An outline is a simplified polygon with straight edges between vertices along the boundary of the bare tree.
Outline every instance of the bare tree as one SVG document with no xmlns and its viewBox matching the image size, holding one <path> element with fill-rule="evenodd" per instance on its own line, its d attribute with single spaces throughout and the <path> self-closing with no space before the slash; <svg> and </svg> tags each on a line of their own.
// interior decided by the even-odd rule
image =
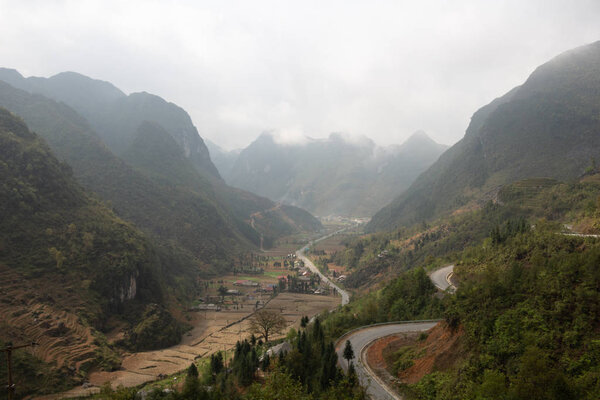
<svg viewBox="0 0 600 400">
<path fill-rule="evenodd" d="M 268 342 L 269 335 L 281 332 L 287 325 L 286 321 L 283 316 L 279 313 L 262 309 L 254 313 L 254 314 L 250 319 L 250 332 L 263 335 L 265 342 Z"/>
</svg>

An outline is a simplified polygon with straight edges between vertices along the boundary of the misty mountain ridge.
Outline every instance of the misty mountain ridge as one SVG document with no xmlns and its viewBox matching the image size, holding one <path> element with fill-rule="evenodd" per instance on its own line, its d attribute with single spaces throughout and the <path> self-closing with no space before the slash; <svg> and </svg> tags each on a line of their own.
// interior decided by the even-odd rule
<svg viewBox="0 0 600 400">
<path fill-rule="evenodd" d="M 192 127 L 185 133 L 198 136 L 196 143 L 205 146 L 184 110 L 155 96 L 144 93 L 125 96 L 110 84 L 73 73 L 60 74 L 50 78 L 23 78 L 15 71 L 4 69 L 0 71 L 0 80 L 6 76 L 7 80 L 20 87 L 41 86 L 40 91 L 52 91 L 53 97 L 74 101 L 61 93 L 70 93 L 89 97 L 87 104 L 112 104 L 99 113 L 79 107 L 97 121 L 92 123 L 64 102 L 58 102 L 46 96 L 15 88 L 0 81 L 0 105 L 23 117 L 32 128 L 46 139 L 57 155 L 72 166 L 76 177 L 86 188 L 97 193 L 103 200 L 110 201 L 121 217 L 133 222 L 141 229 L 177 246 L 202 265 L 210 264 L 218 269 L 230 263 L 226 261 L 251 243 L 259 246 L 261 233 L 267 245 L 283 232 L 272 230 L 258 232 L 249 225 L 251 215 L 272 209 L 276 205 L 267 199 L 229 187 L 220 179 L 207 150 L 193 154 L 178 140 L 173 127 Z M 119 158 L 104 144 L 106 137 L 96 131 L 109 123 L 130 129 L 127 147 L 120 149 Z M 316 226 L 317 222 L 309 213 L 296 212 L 295 216 L 301 216 L 311 221 L 297 221 L 303 226 Z M 289 226 L 289 218 L 267 228 L 279 227 L 287 231 L 297 232 L 299 225 Z M 120 110 L 112 103 L 115 98 L 117 102 L 137 105 L 137 111 L 127 115 L 127 106 Z"/>
<path fill-rule="evenodd" d="M 286 140 L 285 136 L 275 132 L 265 132 L 238 154 L 224 151 L 214 147 L 215 157 L 220 160 L 219 169 L 222 176 L 231 185 L 289 204 L 304 208 L 318 215 L 369 216 L 400 193 L 448 147 L 435 142 L 422 131 L 417 131 L 402 144 L 382 147 L 366 136 L 353 137 L 340 133 L 332 133 L 326 138 L 297 137 L 292 140 Z"/>
<path fill-rule="evenodd" d="M 49 78 L 33 77 L 25 78 L 15 69 L 0 68 L 0 79 L 15 87 L 31 93 L 38 93 L 55 100 L 63 102 L 73 108 L 85 118 L 106 144 L 115 154 L 120 155 L 129 148 L 135 137 L 137 128 L 143 121 L 154 121 L 160 124 L 184 150 L 185 156 L 190 159 L 198 171 L 218 178 L 218 172 L 210 160 L 208 150 L 187 112 L 175 104 L 166 101 L 160 97 L 146 92 L 140 92 L 127 95 L 109 82 L 93 79 L 75 72 L 63 72 Z"/>
<path fill-rule="evenodd" d="M 236 149 L 229 151 L 224 149 L 215 143 L 208 139 L 203 139 L 209 151 L 210 157 L 213 163 L 219 172 L 221 176 L 225 176 L 229 175 L 230 171 L 234 164 L 242 149 Z"/>
<path fill-rule="evenodd" d="M 564 180 L 576 179 L 593 166 L 600 155 L 600 41 L 565 52 L 537 68 L 524 83 L 475 112 L 463 138 L 448 150 L 401 195 L 375 215 L 368 227 L 369 230 L 391 229 L 401 225 L 412 224 L 463 208 L 472 208 L 494 198 L 502 185 L 525 178 L 542 177 Z"/>
</svg>

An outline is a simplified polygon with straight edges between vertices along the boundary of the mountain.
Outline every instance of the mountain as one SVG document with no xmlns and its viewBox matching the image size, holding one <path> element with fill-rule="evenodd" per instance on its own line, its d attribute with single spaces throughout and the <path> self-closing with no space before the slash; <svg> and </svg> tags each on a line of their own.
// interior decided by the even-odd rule
<svg viewBox="0 0 600 400">
<path fill-rule="evenodd" d="M 63 103 L 58 103 L 40 95 L 33 95 L 0 82 L 0 106 L 5 107 L 21 117 L 39 134 L 45 139 L 59 158 L 71 165 L 75 177 L 84 187 L 110 203 L 117 214 L 124 219 L 133 222 L 136 226 L 166 243 L 174 243 L 199 265 L 218 262 L 228 264 L 224 249 L 234 249 L 243 240 L 235 238 L 244 237 L 236 228 L 223 219 L 223 212 L 218 209 L 216 201 L 153 179 L 115 155 L 106 147 L 84 118 Z M 162 165 L 162 158 L 154 160 L 157 166 Z"/>
<path fill-rule="evenodd" d="M 402 194 L 377 213 L 366 228 L 371 231 L 392 229 L 399 226 L 423 221 L 455 210 L 476 207 L 486 201 L 494 198 L 502 185 L 521 179 L 533 177 L 542 177 L 566 180 L 577 178 L 594 165 L 600 154 L 600 41 L 566 52 L 537 68 L 523 84 L 478 110 L 473 116 L 464 138 L 447 151 Z"/>
<path fill-rule="evenodd" d="M 370 215 L 403 191 L 417 176 L 439 157 L 446 147 L 436 143 L 423 132 L 417 132 L 402 145 L 381 148 L 368 138 L 349 139 L 340 134 L 332 134 L 326 139 L 307 139 L 303 144 L 281 144 L 273 133 L 264 133 L 240 153 L 231 169 L 221 169 L 221 174 L 229 184 L 272 199 L 304 208 L 318 215 L 366 216 Z"/>
<path fill-rule="evenodd" d="M 118 368 L 119 358 L 99 331 L 115 328 L 132 328 L 142 321 L 151 309 L 155 311 L 155 320 L 168 324 L 168 328 L 158 332 L 144 332 L 136 339 L 153 339 L 156 343 L 145 348 L 172 345 L 180 340 L 181 328 L 165 307 L 173 295 L 181 292 L 186 284 L 192 286 L 198 271 L 188 268 L 133 226 L 118 217 L 102 203 L 90 196 L 76 181 L 70 167 L 56 158 L 43 139 L 29 130 L 23 121 L 5 109 L 0 109 L 0 312 L 3 316 L 0 326 L 0 340 L 35 340 L 40 344 L 35 355 L 47 362 L 53 362 L 73 377 L 74 371 L 83 375 L 93 367 Z M 134 348 L 144 347 L 133 338 L 129 345 Z"/>
<path fill-rule="evenodd" d="M 205 143 L 209 151 L 211 159 L 219 172 L 222 176 L 229 176 L 234 165 L 241 151 L 240 149 L 233 150 L 231 151 L 227 151 L 208 139 L 205 139 Z"/>
<path fill-rule="evenodd" d="M 109 201 L 121 217 L 134 223 L 144 231 L 158 238 L 168 246 L 174 245 L 206 268 L 221 269 L 229 265 L 237 253 L 261 242 L 261 235 L 271 242 L 282 234 L 278 231 L 258 231 L 250 226 L 252 214 L 273 208 L 276 203 L 249 193 L 239 194 L 239 190 L 228 187 L 219 177 L 206 151 L 206 160 L 213 167 L 205 169 L 198 163 L 200 152 L 194 157 L 172 132 L 167 130 L 159 121 L 165 122 L 164 118 L 142 120 L 132 134 L 127 149 L 120 149 L 121 157 L 116 156 L 103 142 L 103 138 L 90 122 L 67 104 L 57 102 L 37 93 L 30 93 L 0 82 L 0 104 L 21 116 L 41 135 L 46 139 L 58 156 L 72 166 L 76 177 L 86 188 L 96 193 L 105 201 Z M 110 84 L 74 74 L 59 74 L 62 80 L 70 77 L 88 83 L 77 86 L 81 92 L 90 87 L 87 96 L 96 100 L 88 100 L 88 104 L 103 104 L 111 99 L 102 98 Z M 156 116 L 168 115 L 171 110 L 181 110 L 182 124 L 190 118 L 184 111 L 154 96 L 148 95 L 156 105 L 162 105 L 166 110 L 156 110 Z M 28 86 L 32 78 L 18 80 L 19 74 L 5 69 L 0 75 L 22 87 Z M 47 80 L 54 82 L 53 91 L 59 95 L 64 92 L 73 93 L 71 89 L 59 90 L 54 77 Z M 296 221 L 299 225 L 287 226 L 288 230 L 298 232 L 305 221 Z M 117 120 L 120 114 L 109 114 L 104 117 L 109 120 Z M 44 82 L 46 78 L 35 78 L 34 82 Z M 49 92 L 48 86 L 36 85 Z M 112 97 L 124 100 L 116 94 Z M 104 86 L 104 92 L 97 89 Z M 172 121 L 169 126 L 178 125 Z M 81 107 L 82 112 L 90 112 Z"/>
<path fill-rule="evenodd" d="M 139 124 L 146 120 L 158 122 L 172 136 L 199 172 L 218 177 L 218 172 L 210 160 L 209 152 L 187 113 L 181 108 L 157 96 L 144 92 L 127 95 L 108 82 L 93 79 L 74 72 L 63 72 L 49 78 L 33 77 L 25 78 L 13 69 L 0 68 L 0 79 L 15 87 L 31 93 L 38 93 L 69 105 L 85 118 L 99 135 L 103 141 L 118 156 L 132 144 Z"/>
</svg>

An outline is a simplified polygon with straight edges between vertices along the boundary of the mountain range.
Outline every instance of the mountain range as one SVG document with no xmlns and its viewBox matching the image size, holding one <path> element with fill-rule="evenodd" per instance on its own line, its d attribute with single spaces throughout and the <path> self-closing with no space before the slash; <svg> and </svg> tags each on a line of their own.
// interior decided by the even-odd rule
<svg viewBox="0 0 600 400">
<path fill-rule="evenodd" d="M 28 124 L 47 141 L 56 154 L 72 166 L 76 177 L 85 187 L 111 203 L 118 214 L 166 242 L 175 243 L 204 264 L 211 264 L 228 258 L 226 250 L 260 244 L 260 235 L 264 237 L 264 243 L 268 244 L 283 233 L 276 231 L 258 231 L 250 225 L 251 215 L 272 209 L 276 204 L 265 198 L 227 186 L 220 177 L 210 158 L 208 151 L 187 113 L 181 108 L 158 97 L 147 93 L 125 95 L 110 83 L 96 80 L 72 72 L 59 74 L 50 78 L 24 78 L 16 70 L 0 69 L 0 105 L 23 117 Z M 291 218 L 275 226 L 284 227 L 287 233 L 301 231 L 294 223 L 320 230 L 320 223 L 306 212 L 296 212 L 294 218 L 303 218 L 302 222 Z"/>
<path fill-rule="evenodd" d="M 307 211 L 291 206 L 282 206 L 266 198 L 226 185 L 211 162 L 209 153 L 187 114 L 182 109 L 155 96 L 144 94 L 124 96 L 112 85 L 73 73 L 60 74 L 51 78 L 24 78 L 14 70 L 0 69 L 0 269 L 3 282 L 0 297 L 0 311 L 7 319 L 2 321 L 0 340 L 40 337 L 40 359 L 83 375 L 93 367 L 112 369 L 119 366 L 119 358 L 102 334 L 115 328 L 123 334 L 122 347 L 137 351 L 170 346 L 180 340 L 185 324 L 173 317 L 198 291 L 197 280 L 228 272 L 248 253 L 270 245 L 281 236 L 321 230 L 321 223 Z"/>
<path fill-rule="evenodd" d="M 243 150 L 228 152 L 211 143 L 209 147 L 213 159 L 218 160 L 217 166 L 222 176 L 229 184 L 267 197 L 273 200 L 305 208 L 316 215 L 325 216 L 333 215 L 363 217 L 369 216 L 389 202 L 409 186 L 416 177 L 437 159 L 447 146 L 436 143 L 423 132 L 419 131 L 408 138 L 403 144 L 384 148 L 376 145 L 373 141 L 365 137 L 354 139 L 335 133 L 324 139 L 307 138 L 301 143 L 282 143 L 276 134 L 264 133 Z"/>
<path fill-rule="evenodd" d="M 595 168 L 595 161 L 600 155 L 600 41 L 565 52 L 537 68 L 524 83 L 480 109 L 474 114 L 463 138 L 448 150 L 403 193 L 374 215 L 367 227 L 368 231 L 387 230 L 403 225 L 410 225 L 459 210 L 475 207 L 495 198 L 502 185 L 524 178 L 541 177 L 570 180 L 580 177 L 590 168 Z"/>
</svg>

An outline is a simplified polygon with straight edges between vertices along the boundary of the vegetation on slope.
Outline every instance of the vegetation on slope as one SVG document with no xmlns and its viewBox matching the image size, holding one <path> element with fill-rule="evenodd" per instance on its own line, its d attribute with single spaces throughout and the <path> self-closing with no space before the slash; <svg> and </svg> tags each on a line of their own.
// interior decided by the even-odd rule
<svg viewBox="0 0 600 400">
<path fill-rule="evenodd" d="M 417 223 L 447 214 L 457 209 L 469 208 L 493 198 L 500 186 L 523 178 L 542 177 L 566 180 L 579 178 L 590 165 L 590 159 L 600 157 L 600 136 L 598 132 L 600 101 L 600 41 L 564 53 L 535 70 L 524 84 L 484 107 L 475 113 L 463 139 L 442 155 L 439 160 L 418 178 L 408 190 L 375 215 L 367 227 L 369 231 L 388 230 Z"/>
<path fill-rule="evenodd" d="M 159 399 L 248 400 L 359 400 L 367 398 L 365 392 L 358 384 L 358 379 L 352 366 L 345 375 L 337 365 L 337 356 L 332 342 L 326 339 L 320 321 L 316 321 L 298 332 L 291 331 L 287 339 L 291 347 L 291 351 L 278 354 L 267 354 L 268 346 L 252 337 L 250 341 L 246 340 L 237 343 L 233 357 L 227 361 L 221 352 L 211 355 L 210 360 L 198 368 L 194 362 L 187 371 L 184 384 L 175 390 L 165 391 L 160 388 L 155 389 L 147 388 L 142 391 L 147 399 Z M 104 388 L 101 398 L 116 399 L 135 399 L 139 392 L 136 388 L 120 389 L 116 391 Z"/>
<path fill-rule="evenodd" d="M 76 383 L 73 379 L 62 372 L 57 370 L 53 365 L 46 363 L 35 357 L 26 351 L 21 351 L 15 350 L 12 355 L 13 381 L 15 385 L 17 398 L 21 398 L 35 394 L 46 394 L 71 388 Z M 0 364 L 0 377 L 5 378 L 8 374 L 7 366 L 4 358 Z M 3 389 L 0 393 L 0 399 L 6 399 L 7 397 L 3 379 Z M 0 349 L 6 346 L 11 342 L 5 342 L 0 339 Z"/>
<path fill-rule="evenodd" d="M 600 245 L 597 240 L 557 235 L 554 227 L 538 224 L 535 230 L 508 238 L 505 243 L 492 246 L 484 246 L 465 252 L 461 266 L 455 270 L 461 281 L 456 296 L 448 297 L 446 319 L 451 327 L 463 326 L 469 350 L 465 361 L 459 363 L 449 370 L 435 372 L 409 388 L 416 398 L 429 399 L 569 399 L 573 398 L 594 399 L 600 395 L 599 311 L 600 297 L 600 277 L 597 266 L 600 261 Z"/>
<path fill-rule="evenodd" d="M 76 313 L 79 317 L 78 326 L 90 324 L 96 329 L 105 329 L 110 316 L 118 316 L 124 323 L 133 325 L 144 320 L 143 310 L 147 304 L 156 303 L 159 308 L 166 303 L 165 286 L 181 273 L 177 268 L 177 261 L 168 259 L 168 254 L 156 248 L 152 242 L 136 229 L 116 216 L 102 204 L 88 196 L 75 181 L 69 167 L 55 158 L 44 142 L 27 128 L 24 122 L 4 109 L 0 109 L 0 259 L 0 263 L 18 276 L 29 279 L 44 279 L 48 285 L 60 284 L 67 291 L 52 298 L 50 286 L 45 294 L 32 292 L 31 284 L 22 285 L 21 299 L 31 299 L 45 305 L 56 314 L 50 319 L 38 317 L 44 311 L 24 310 L 7 317 L 18 317 L 23 313 L 33 312 L 28 324 L 38 326 L 46 337 L 62 337 L 71 330 L 65 325 L 54 326 L 54 320 L 60 317 L 58 313 Z M 178 343 L 181 335 L 180 329 L 163 341 L 162 345 Z M 95 341 L 97 347 L 96 364 L 104 357 L 101 342 Z M 18 299 L 2 298 L 7 305 L 19 306 Z M 72 360 L 83 373 L 91 367 Z M 144 344 L 132 340 L 132 347 L 146 348 Z M 65 338 L 64 345 L 75 345 L 82 342 L 71 342 Z M 165 311 L 160 315 L 167 319 L 171 316 Z M 9 281 L 1 284 L 7 287 L 13 283 Z M 172 327 L 180 325 L 171 319 Z M 193 280 L 187 279 L 188 285 L 193 286 Z M 95 346 L 86 350 L 93 353 Z M 2 337 L 9 333 L 3 329 Z M 79 336 L 78 341 L 88 340 Z M 41 338 L 27 338 L 34 341 Z"/>
<path fill-rule="evenodd" d="M 408 228 L 402 228 L 389 233 L 377 233 L 347 240 L 345 249 L 334 254 L 326 261 L 350 267 L 351 274 L 344 284 L 350 287 L 361 287 L 380 281 L 390 274 L 397 274 L 402 271 L 418 266 L 432 268 L 460 260 L 461 253 L 465 248 L 483 243 L 493 230 L 502 228 L 508 222 L 514 226 L 539 219 L 544 219 L 558 224 L 571 226 L 580 232 L 589 233 L 600 232 L 600 227 L 594 216 L 600 191 L 600 177 L 590 169 L 587 175 L 577 182 L 566 183 L 548 179 L 527 179 L 504 186 L 498 190 L 497 202 L 489 202 L 480 209 L 443 218 L 429 224 L 420 223 Z"/>
<path fill-rule="evenodd" d="M 600 335 L 599 303 L 600 299 L 600 278 L 597 267 L 600 260 L 600 243 L 599 239 L 565 235 L 565 224 L 584 229 L 589 233 L 597 233 L 600 216 L 600 182 L 597 175 L 591 174 L 577 182 L 567 183 L 544 179 L 527 179 L 500 188 L 497 205 L 491 203 L 482 209 L 452 217 L 430 227 L 416 227 L 391 233 L 373 235 L 353 241 L 351 246 L 336 256 L 354 260 L 359 276 L 381 264 L 388 277 L 390 270 L 402 271 L 408 250 L 417 255 L 417 266 L 440 265 L 451 259 L 455 264 L 455 277 L 459 286 L 455 295 L 447 295 L 440 301 L 430 293 L 415 277 L 427 278 L 421 268 L 399 273 L 399 277 L 378 292 L 353 301 L 339 313 L 334 313 L 324 324 L 336 335 L 346 328 L 413 315 L 417 317 L 443 316 L 454 335 L 461 335 L 462 352 L 459 357 L 427 375 L 417 383 L 403 387 L 409 396 L 421 399 L 506 399 L 597 398 L 600 393 L 600 357 L 596 354 Z M 428 355 L 420 346 L 403 349 L 390 357 L 392 364 L 402 365 L 401 370 Z M 434 235 L 439 226 L 451 226 Z M 384 258 L 376 257 L 389 249 Z M 385 293 L 393 293 L 388 302 Z"/>
<path fill-rule="evenodd" d="M 354 300 L 340 310 L 325 317 L 323 324 L 328 336 L 335 338 L 339 337 L 344 333 L 354 328 L 380 322 L 416 320 L 442 318 L 444 309 L 441 300 L 435 296 L 437 290 L 431 282 L 423 268 L 416 268 L 409 271 L 403 272 L 384 287 Z"/>
</svg>

